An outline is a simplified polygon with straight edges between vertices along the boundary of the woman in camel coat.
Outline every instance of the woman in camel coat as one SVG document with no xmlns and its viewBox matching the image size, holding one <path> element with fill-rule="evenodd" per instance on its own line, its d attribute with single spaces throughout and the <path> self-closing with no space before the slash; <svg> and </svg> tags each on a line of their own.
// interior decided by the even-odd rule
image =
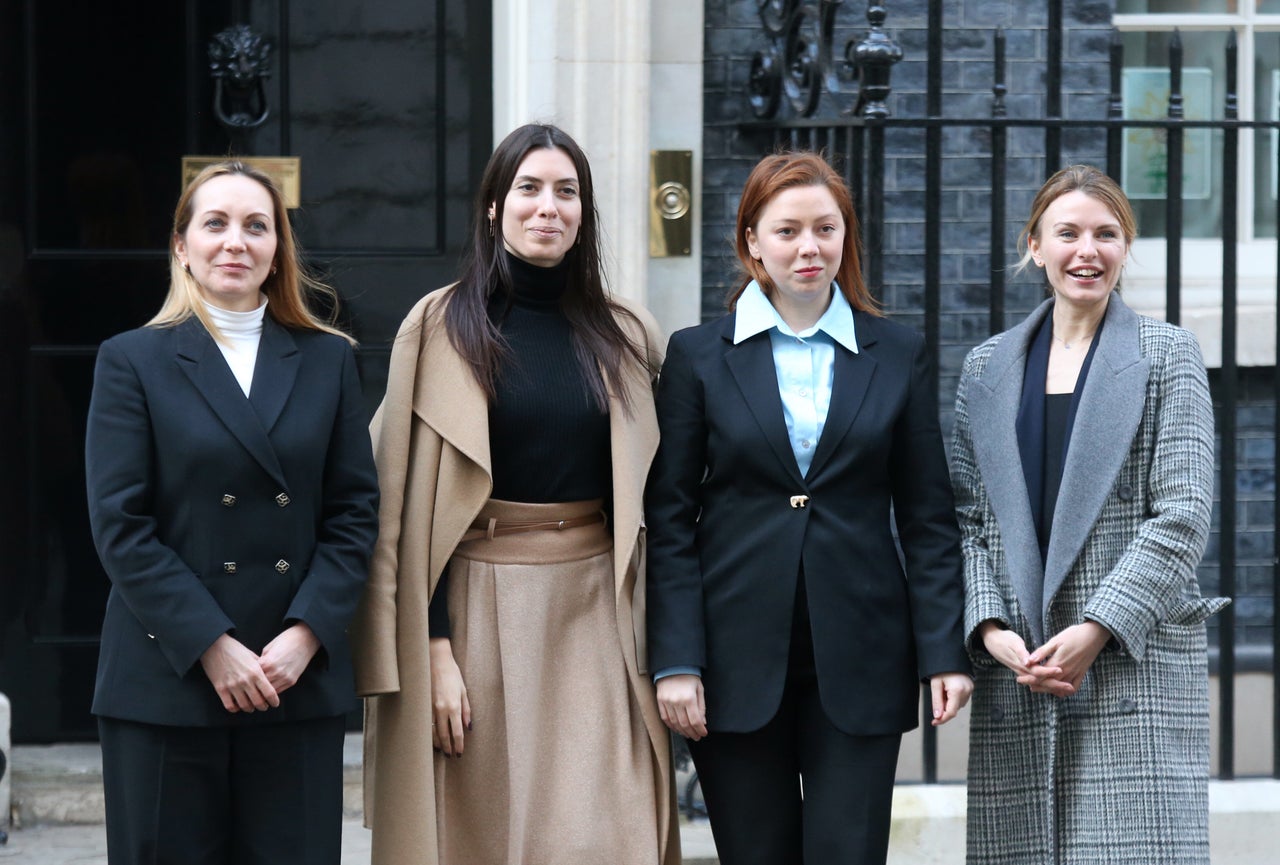
<svg viewBox="0 0 1280 865">
<path fill-rule="evenodd" d="M 491 597 L 478 600 L 477 570 L 459 569 L 456 558 L 492 506 L 496 469 L 507 455 L 491 450 L 492 398 L 451 339 L 445 321 L 459 290 L 453 285 L 425 296 L 408 315 L 393 346 L 386 395 L 372 425 L 382 498 L 380 536 L 353 638 L 358 693 L 366 698 L 364 817 L 373 830 L 373 862 L 377 865 L 433 865 L 467 861 L 586 862 L 589 847 L 622 861 L 680 862 L 668 733 L 659 717 L 644 659 L 642 490 L 657 443 L 651 374 L 660 361 L 656 327 L 649 313 L 613 299 L 615 321 L 648 363 L 622 363 L 607 398 L 607 529 L 592 528 L 612 551 L 612 592 L 605 634 L 596 633 L 592 652 L 616 673 L 594 683 L 586 671 L 599 660 L 580 653 L 575 661 L 532 683 L 502 680 L 498 708 L 477 683 L 477 653 L 552 654 L 565 642 L 583 638 L 576 625 L 549 641 L 529 634 L 579 600 L 577 589 L 535 611 L 511 601 L 500 571 Z M 452 735 L 456 716 L 441 714 L 441 700 L 433 700 L 436 634 L 433 595 L 446 584 L 453 645 L 463 681 L 465 753 Z M 604 710 L 562 726 L 553 722 L 566 691 L 619 687 L 631 721 Z M 628 780 L 611 778 L 605 763 L 577 749 L 582 740 L 620 723 L 621 735 L 607 737 L 612 758 L 639 771 Z M 480 541 L 520 554 L 569 531 L 532 531 L 503 538 L 500 519 L 498 537 Z M 489 773 L 487 737 L 504 738 L 508 759 L 479 781 L 463 777 L 481 760 Z M 632 795 L 617 788 L 641 788 L 654 813 L 636 814 L 609 804 Z M 503 209 L 490 208 L 489 223 L 510 233 Z M 589 175 L 580 184 L 585 227 L 590 196 Z M 490 619 L 476 620 L 476 604 L 496 607 Z M 477 247 L 494 244 L 480 220 Z M 557 138 L 551 156 L 577 148 Z M 569 439 L 556 445 L 567 452 L 583 444 Z M 511 188 L 522 189 L 524 162 Z M 529 760 L 542 762 L 529 779 Z M 508 196 L 506 213 L 520 204 Z M 483 204 L 501 193 L 482 193 Z M 508 253 L 521 250 L 508 239 Z"/>
</svg>

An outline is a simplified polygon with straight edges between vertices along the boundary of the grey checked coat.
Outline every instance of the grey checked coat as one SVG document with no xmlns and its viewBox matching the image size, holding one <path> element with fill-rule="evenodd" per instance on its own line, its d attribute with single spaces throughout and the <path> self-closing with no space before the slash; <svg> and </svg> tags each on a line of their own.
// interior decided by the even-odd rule
<svg viewBox="0 0 1280 865">
<path fill-rule="evenodd" d="M 1194 337 L 1180 328 L 1138 316 L 1113 294 L 1079 405 L 1063 472 L 1046 563 L 1042 566 L 1014 429 L 1029 344 L 1053 302 L 1046 301 L 1018 326 L 976 347 L 966 359 L 958 392 L 952 470 L 965 557 L 967 642 L 975 667 L 969 764 L 968 863 L 975 865 L 1208 863 L 1208 694 L 1204 619 L 1229 603 L 1226 599 L 1202 599 L 1194 573 L 1209 532 L 1214 466 L 1213 412 L 1203 363 Z M 1062 629 L 1089 618 L 1107 627 L 1116 638 L 1097 658 L 1078 693 L 1066 699 L 1031 693 L 985 651 L 975 629 L 990 618 L 1017 630 L 1031 650 Z"/>
</svg>

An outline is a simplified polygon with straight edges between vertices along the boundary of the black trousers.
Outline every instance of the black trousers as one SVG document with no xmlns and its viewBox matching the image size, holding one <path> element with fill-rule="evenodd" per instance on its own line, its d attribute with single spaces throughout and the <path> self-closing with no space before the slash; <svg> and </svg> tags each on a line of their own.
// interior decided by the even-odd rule
<svg viewBox="0 0 1280 865">
<path fill-rule="evenodd" d="M 688 742 L 698 775 L 721 865 L 883 865 L 887 858 L 893 790 L 901 735 L 857 736 L 846 734 L 832 724 L 821 705 L 815 671 L 804 581 L 801 573 L 797 595 L 786 684 L 778 712 L 762 729 L 746 733 L 712 732 L 699 742 Z"/>
<path fill-rule="evenodd" d="M 314 720 L 250 726 L 201 728 L 163 726 L 99 717 L 103 759 L 108 857 L 112 865 L 338 865 L 341 857 L 342 755 L 345 719 L 341 716 Z"/>
</svg>

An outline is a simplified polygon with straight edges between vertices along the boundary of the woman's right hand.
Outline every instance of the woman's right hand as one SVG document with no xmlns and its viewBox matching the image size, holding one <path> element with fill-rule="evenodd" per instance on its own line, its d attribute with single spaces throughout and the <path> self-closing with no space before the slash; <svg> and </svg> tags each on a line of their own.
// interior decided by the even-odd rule
<svg viewBox="0 0 1280 865">
<path fill-rule="evenodd" d="M 661 719 L 672 730 L 689 739 L 697 741 L 707 735 L 705 701 L 701 677 L 693 674 L 677 674 L 660 678 L 656 684 L 656 690 Z"/>
<path fill-rule="evenodd" d="M 1001 627 L 999 623 L 989 619 L 979 626 L 978 633 L 988 654 L 1015 673 L 1019 684 L 1029 687 L 1033 692 L 1050 694 L 1061 697 L 1068 696 L 1076 690 L 1067 682 L 1061 680 L 1062 667 L 1032 664 L 1029 652 L 1024 641 L 1014 630 Z"/>
<path fill-rule="evenodd" d="M 207 676 L 221 699 L 225 709 L 231 713 L 261 711 L 280 706 L 280 700 L 277 692 L 262 669 L 257 655 L 230 635 L 223 633 L 201 656 L 200 661 Z"/>
<path fill-rule="evenodd" d="M 450 639 L 446 637 L 429 638 L 429 649 L 431 681 L 432 727 L 432 745 L 446 756 L 460 757 L 464 749 L 465 732 L 471 728 L 471 711 L 463 678 L 452 652 Z"/>
</svg>

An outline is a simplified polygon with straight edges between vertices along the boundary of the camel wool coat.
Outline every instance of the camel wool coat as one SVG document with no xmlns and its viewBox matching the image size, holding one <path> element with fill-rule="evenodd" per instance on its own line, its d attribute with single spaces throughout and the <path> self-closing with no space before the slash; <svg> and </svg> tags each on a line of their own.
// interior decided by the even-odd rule
<svg viewBox="0 0 1280 865">
<path fill-rule="evenodd" d="M 442 315 L 451 287 L 428 294 L 407 314 L 392 348 L 387 392 L 371 426 L 381 491 L 380 530 L 364 598 L 352 629 L 357 693 L 365 698 L 364 783 L 365 823 L 373 829 L 372 865 L 438 865 L 432 737 L 431 687 L 428 651 L 428 607 L 437 583 L 458 543 L 488 499 L 492 488 L 487 399 L 465 361 L 454 350 L 445 331 Z M 651 378 L 632 363 L 625 366 L 629 413 L 615 393 L 610 395 L 613 506 L 611 510 L 617 627 L 629 680 L 651 741 L 658 799 L 655 823 L 664 865 L 678 865 L 680 858 L 669 735 L 659 716 L 645 661 L 643 488 L 658 439 Z M 625 332 L 647 352 L 655 371 L 662 360 L 657 326 L 648 311 L 627 304 L 636 318 L 618 317 Z M 609 819 L 585 812 L 582 819 Z"/>
<path fill-rule="evenodd" d="M 1209 535 L 1214 473 L 1213 409 L 1198 345 L 1189 331 L 1137 315 L 1113 293 L 1079 400 L 1043 566 L 1015 432 L 1029 345 L 1053 304 L 1048 300 L 1019 325 L 975 348 L 965 361 L 957 402 L 952 471 L 965 560 L 967 640 L 975 666 L 968 779 L 968 862 L 972 865 L 1147 865 L 1208 863 L 1208 689 L 1204 619 L 1229 603 L 1225 598 L 1201 598 L 1195 572 Z M 1065 699 L 1031 692 L 986 652 L 975 629 L 992 618 L 1014 629 L 1032 650 L 1068 626 L 1092 619 L 1115 636 L 1094 661 L 1077 693 Z"/>
</svg>

